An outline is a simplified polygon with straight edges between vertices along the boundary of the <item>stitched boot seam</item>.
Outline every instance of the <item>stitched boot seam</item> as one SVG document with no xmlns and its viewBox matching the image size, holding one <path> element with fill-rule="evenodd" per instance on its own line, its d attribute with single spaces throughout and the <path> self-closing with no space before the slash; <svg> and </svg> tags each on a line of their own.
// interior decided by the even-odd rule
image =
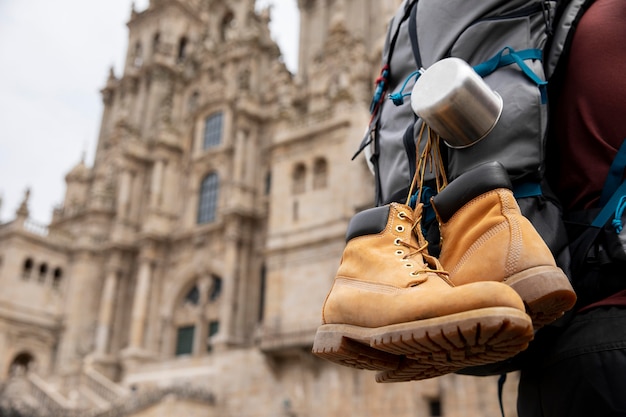
<svg viewBox="0 0 626 417">
<path fill-rule="evenodd" d="M 517 272 L 522 250 L 522 238 L 521 227 L 516 217 L 517 213 L 516 209 L 518 204 L 513 201 L 514 206 L 510 205 L 511 200 L 507 198 L 503 198 L 503 194 L 499 193 L 502 209 L 502 214 L 508 221 L 510 229 L 510 241 L 508 254 L 505 265 L 505 277 L 508 277 Z"/>
<path fill-rule="evenodd" d="M 501 222 L 491 228 L 485 232 L 465 251 L 464 255 L 460 258 L 455 267 L 455 268 L 450 271 L 450 274 L 453 275 L 458 272 L 481 247 L 493 237 L 500 232 L 508 228 L 506 222 Z M 443 268 L 448 268 L 445 264 Z"/>
</svg>

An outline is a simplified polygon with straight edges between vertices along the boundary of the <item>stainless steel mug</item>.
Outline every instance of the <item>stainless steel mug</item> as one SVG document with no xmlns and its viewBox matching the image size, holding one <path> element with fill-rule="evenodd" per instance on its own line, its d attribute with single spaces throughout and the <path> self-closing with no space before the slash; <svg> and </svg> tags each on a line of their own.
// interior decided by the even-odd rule
<svg viewBox="0 0 626 417">
<path fill-rule="evenodd" d="M 498 121 L 502 112 L 503 105 L 502 98 L 488 86 L 482 78 L 462 59 L 452 57 L 440 60 L 423 72 L 414 85 L 411 95 L 411 106 L 414 112 L 452 148 L 464 148 L 472 145 L 485 137 L 494 127 Z"/>
</svg>

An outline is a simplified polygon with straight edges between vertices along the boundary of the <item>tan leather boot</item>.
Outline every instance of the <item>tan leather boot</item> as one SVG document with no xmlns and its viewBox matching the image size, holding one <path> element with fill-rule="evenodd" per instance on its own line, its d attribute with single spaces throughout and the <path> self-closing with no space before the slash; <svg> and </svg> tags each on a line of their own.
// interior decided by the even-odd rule
<svg viewBox="0 0 626 417">
<path fill-rule="evenodd" d="M 522 214 L 511 190 L 511 182 L 502 164 L 495 162 L 482 165 L 465 173 L 453 181 L 431 201 L 440 224 L 441 240 L 441 250 L 439 261 L 449 273 L 451 281 L 456 285 L 487 281 L 505 282 L 520 294 L 536 329 L 558 318 L 575 304 L 576 296 L 566 275 L 556 265 L 550 250 L 530 222 Z"/>
<path fill-rule="evenodd" d="M 533 336 L 532 325 L 519 296 L 509 286 L 496 282 L 481 282 L 455 287 L 436 259 L 428 255 L 425 241 L 419 230 L 422 206 L 418 206 L 415 212 L 408 206 L 393 204 L 360 212 L 351 220 L 347 235 L 347 244 L 332 288 L 323 305 L 323 324 L 317 329 L 312 352 L 323 358 L 350 367 L 383 371 L 377 378 L 381 382 L 422 379 L 449 373 L 467 366 L 494 362 L 512 356 L 526 348 Z"/>
</svg>

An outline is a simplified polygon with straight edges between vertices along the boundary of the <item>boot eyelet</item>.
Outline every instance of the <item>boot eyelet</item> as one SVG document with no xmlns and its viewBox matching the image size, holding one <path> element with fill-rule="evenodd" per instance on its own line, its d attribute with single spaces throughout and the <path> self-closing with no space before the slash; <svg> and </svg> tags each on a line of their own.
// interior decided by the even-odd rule
<svg viewBox="0 0 626 417">
<path fill-rule="evenodd" d="M 409 275 L 411 276 L 415 276 L 419 275 L 419 272 L 417 271 L 413 271 L 412 273 L 411 271 Z"/>
<path fill-rule="evenodd" d="M 412 268 L 413 266 L 414 265 L 410 263 L 406 263 L 404 266 L 407 268 Z"/>
<path fill-rule="evenodd" d="M 404 251 L 402 250 L 397 250 L 396 249 L 395 254 L 399 256 L 404 255 Z"/>
<path fill-rule="evenodd" d="M 400 238 L 396 238 L 395 240 L 394 238 L 394 245 L 399 246 L 400 246 L 401 242 L 401 239 Z"/>
<path fill-rule="evenodd" d="M 397 225 L 396 227 L 396 231 L 399 232 L 404 232 L 405 229 L 403 225 Z"/>
<path fill-rule="evenodd" d="M 399 212 L 398 214 L 398 218 L 402 220 L 406 219 L 407 216 L 405 212 Z"/>
</svg>

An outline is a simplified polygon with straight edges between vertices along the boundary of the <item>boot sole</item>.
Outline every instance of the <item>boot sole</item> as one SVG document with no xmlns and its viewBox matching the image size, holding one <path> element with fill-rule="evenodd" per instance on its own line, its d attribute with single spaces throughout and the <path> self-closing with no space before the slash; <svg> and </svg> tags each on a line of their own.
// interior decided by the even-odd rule
<svg viewBox="0 0 626 417">
<path fill-rule="evenodd" d="M 526 306 L 527 312 L 531 318 L 536 330 L 556 320 L 573 307 L 576 301 L 576 297 L 569 280 L 565 274 L 560 268 L 551 266 L 542 266 L 529 269 L 513 275 L 504 281 L 519 294 Z"/>
<path fill-rule="evenodd" d="M 377 371 L 397 369 L 402 358 L 396 355 L 381 351 L 370 347 L 370 342 L 371 334 L 373 329 L 343 324 L 327 324 L 319 327 L 316 333 L 313 345 L 312 352 L 317 356 L 330 361 L 341 365 L 358 369 L 373 370 Z"/>
<path fill-rule="evenodd" d="M 315 355 L 339 364 L 359 369 L 379 370 L 376 376 L 377 382 L 397 382 L 427 379 L 453 372 L 466 367 L 499 361 L 510 357 L 525 349 L 534 336 L 531 320 L 525 313 L 513 308 L 505 307 L 493 307 L 428 319 L 370 329 L 347 325 L 335 325 L 331 324 L 320 326 L 316 334 L 313 349 Z"/>
<path fill-rule="evenodd" d="M 371 346 L 387 352 L 405 356 L 414 362 L 408 362 L 396 369 L 377 374 L 377 382 L 395 382 L 426 379 L 452 372 L 466 367 L 498 362 L 511 357 L 527 348 L 534 335 L 532 323 L 528 315 L 514 308 L 506 307 L 491 307 L 418 322 L 406 323 L 385 327 L 383 332 L 376 332 L 371 339 Z"/>
<path fill-rule="evenodd" d="M 389 383 L 406 382 L 429 379 L 456 372 L 462 369 L 456 366 L 451 366 L 439 365 L 435 366 L 422 363 L 420 361 L 403 358 L 398 368 L 394 370 L 380 371 L 374 376 L 377 383 Z"/>
</svg>

